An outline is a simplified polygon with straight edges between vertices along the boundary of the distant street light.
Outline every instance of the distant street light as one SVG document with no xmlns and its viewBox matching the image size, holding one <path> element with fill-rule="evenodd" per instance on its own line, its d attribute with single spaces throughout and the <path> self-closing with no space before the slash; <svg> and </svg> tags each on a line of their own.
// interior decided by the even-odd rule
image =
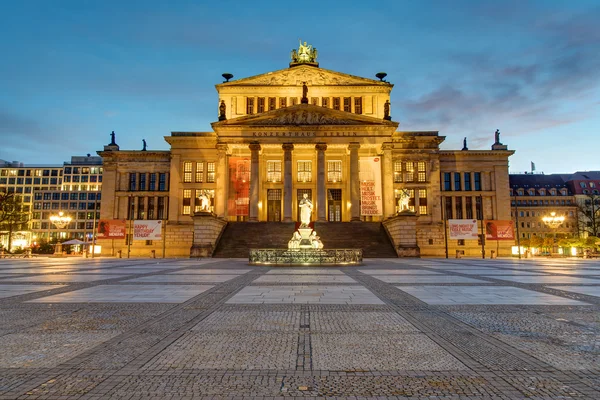
<svg viewBox="0 0 600 400">
<path fill-rule="evenodd" d="M 546 216 L 542 218 L 542 220 L 546 226 L 553 230 L 554 234 L 554 239 L 553 241 L 555 245 L 556 243 L 556 229 L 564 222 L 565 218 L 564 216 L 556 216 L 556 212 L 552 212 L 551 211 L 550 216 Z M 553 252 L 554 250 L 554 245 L 553 247 Z"/>
<path fill-rule="evenodd" d="M 64 214 L 61 210 L 58 215 L 51 215 L 50 220 L 59 230 L 59 239 L 60 237 L 60 230 L 64 228 L 71 222 L 72 218 L 69 216 L 64 215 Z M 57 241 L 54 254 L 62 254 L 62 243 Z"/>
</svg>

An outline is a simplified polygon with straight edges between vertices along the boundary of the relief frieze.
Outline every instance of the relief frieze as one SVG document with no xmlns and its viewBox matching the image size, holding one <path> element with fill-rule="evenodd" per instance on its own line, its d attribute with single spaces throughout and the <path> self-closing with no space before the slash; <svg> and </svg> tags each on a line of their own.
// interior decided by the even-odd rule
<svg viewBox="0 0 600 400">
<path fill-rule="evenodd" d="M 332 132 L 298 131 L 284 131 L 280 132 L 274 131 L 259 131 L 255 132 L 251 132 L 251 137 L 287 137 L 285 138 L 294 137 L 354 137 L 358 136 L 358 132 Z"/>
</svg>

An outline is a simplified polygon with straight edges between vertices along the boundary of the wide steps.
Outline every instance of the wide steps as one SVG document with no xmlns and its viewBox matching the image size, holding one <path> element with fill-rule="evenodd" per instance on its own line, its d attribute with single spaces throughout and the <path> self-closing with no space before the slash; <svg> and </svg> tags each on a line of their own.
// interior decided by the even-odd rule
<svg viewBox="0 0 600 400">
<path fill-rule="evenodd" d="M 245 222 L 230 222 L 226 227 L 212 257 L 221 258 L 247 258 L 249 254 L 248 249 L 253 248 L 287 248 L 288 243 L 295 229 L 296 223 L 266 222 L 249 223 Z M 396 258 L 397 255 L 381 223 L 375 222 L 361 222 L 351 223 L 315 223 L 314 228 L 320 237 L 325 249 L 340 248 L 358 248 L 363 249 L 363 258 Z"/>
</svg>

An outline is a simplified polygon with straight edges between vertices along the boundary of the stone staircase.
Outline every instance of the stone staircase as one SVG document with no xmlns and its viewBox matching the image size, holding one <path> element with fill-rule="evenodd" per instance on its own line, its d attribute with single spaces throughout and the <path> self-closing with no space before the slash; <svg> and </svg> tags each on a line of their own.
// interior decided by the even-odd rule
<svg viewBox="0 0 600 400">
<path fill-rule="evenodd" d="M 248 258 L 248 248 L 287 248 L 287 244 L 296 228 L 296 223 L 266 222 L 251 223 L 245 222 L 229 222 L 223 233 L 212 257 L 221 258 Z M 325 249 L 340 248 L 363 248 L 363 258 L 396 258 L 397 255 L 381 223 L 369 222 L 360 222 L 354 223 L 344 222 L 342 223 L 315 223 L 314 228 L 324 244 Z"/>
</svg>

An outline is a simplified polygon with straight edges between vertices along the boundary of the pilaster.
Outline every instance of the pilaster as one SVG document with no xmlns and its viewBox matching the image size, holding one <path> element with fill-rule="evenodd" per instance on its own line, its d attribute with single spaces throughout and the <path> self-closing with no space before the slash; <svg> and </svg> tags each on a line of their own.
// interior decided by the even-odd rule
<svg viewBox="0 0 600 400">
<path fill-rule="evenodd" d="M 325 152 L 327 149 L 327 143 L 317 143 L 315 147 L 317 151 L 317 202 L 316 206 L 317 210 L 317 221 L 322 222 L 326 222 L 326 210 L 325 177 Z"/>
<path fill-rule="evenodd" d="M 351 214 L 351 221 L 360 221 L 360 201 L 359 203 L 360 195 L 359 168 L 358 151 L 360 147 L 360 143 L 356 142 L 351 142 L 348 147 L 350 154 L 350 180 Z"/>
<path fill-rule="evenodd" d="M 261 146 L 258 142 L 254 142 L 249 145 L 249 149 L 251 150 L 251 168 L 250 189 L 249 212 L 249 222 L 258 222 L 258 213 L 259 191 L 260 182 L 259 167 L 259 151 L 261 150 Z"/>
<path fill-rule="evenodd" d="M 292 222 L 292 199 L 293 195 L 292 188 L 292 152 L 295 146 L 291 143 L 285 143 L 281 146 L 284 152 L 284 180 L 283 178 L 284 188 L 283 220 L 283 222 Z"/>
</svg>

